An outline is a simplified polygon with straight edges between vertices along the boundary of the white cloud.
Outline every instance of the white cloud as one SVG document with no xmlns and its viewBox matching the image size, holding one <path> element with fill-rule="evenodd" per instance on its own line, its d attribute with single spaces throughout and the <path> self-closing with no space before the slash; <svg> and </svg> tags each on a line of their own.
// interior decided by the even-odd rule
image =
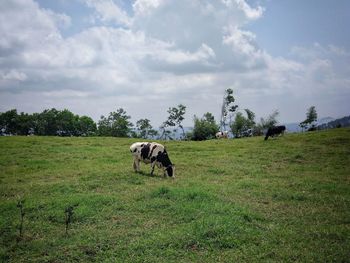
<svg viewBox="0 0 350 263">
<path fill-rule="evenodd" d="M 0 93 L 9 87 L 12 89 L 14 88 L 12 87 L 17 87 L 27 80 L 28 78 L 26 74 L 15 69 L 10 69 L 12 70 L 0 70 Z"/>
<path fill-rule="evenodd" d="M 164 61 L 170 64 L 180 64 L 192 62 L 204 62 L 211 58 L 215 58 L 215 53 L 210 47 L 205 44 L 202 44 L 199 49 L 195 52 L 194 53 L 186 52 L 179 50 L 171 51 L 173 50 L 166 50 L 160 51 L 160 52 L 153 55 L 157 60 Z"/>
<path fill-rule="evenodd" d="M 27 79 L 27 75 L 24 73 L 13 69 L 7 72 L 1 72 L 0 70 L 0 80 L 9 81 L 7 80 L 24 81 Z"/>
<path fill-rule="evenodd" d="M 94 8 L 96 12 L 95 15 L 95 19 L 99 20 L 105 23 L 109 23 L 110 22 L 126 26 L 130 26 L 131 22 L 131 19 L 126 12 L 119 7 L 114 1 L 110 0 L 85 0 L 86 3 L 88 7 L 93 8 Z"/>
<path fill-rule="evenodd" d="M 229 7 L 230 7 L 234 6 L 243 11 L 247 18 L 254 20 L 255 20 L 261 17 L 264 11 L 264 8 L 260 6 L 256 7 L 258 8 L 253 8 L 249 5 L 247 4 L 245 0 L 221 0 Z"/>
<path fill-rule="evenodd" d="M 332 105 L 340 105 L 345 97 L 349 97 L 349 51 L 334 45 L 324 46 L 317 44 L 311 47 L 293 47 L 289 59 L 272 57 L 257 44 L 255 34 L 244 28 L 246 24 L 261 17 L 265 10 L 259 6 L 254 8 L 242 0 L 203 1 L 137 0 L 132 6 L 133 15 L 129 15 L 113 0 L 85 0 L 85 4 L 90 7 L 99 23 L 69 37 L 62 37 L 61 28 L 70 26 L 74 20 L 65 14 L 59 14 L 47 9 L 43 9 L 34 1 L 15 0 L 2 5 L 0 12 L 0 87 L 2 110 L 15 107 L 29 112 L 38 111 L 49 107 L 68 108 L 79 114 L 88 114 L 96 119 L 119 107 L 124 107 L 134 119 L 148 117 L 158 125 L 165 119 L 167 108 L 182 103 L 189 107 L 185 125 L 191 125 L 193 114 L 200 116 L 208 111 L 218 115 L 224 89 L 231 87 L 235 90 L 239 104 L 256 112 L 258 117 L 267 115 L 275 108 L 279 108 L 284 119 L 295 120 L 296 116 L 304 116 L 306 108 L 319 102 L 319 106 L 327 109 L 325 96 L 331 96 Z"/>
<path fill-rule="evenodd" d="M 133 5 L 133 9 L 136 15 L 137 16 L 150 15 L 150 14 L 152 11 L 160 6 L 164 0 L 136 0 Z"/>
</svg>

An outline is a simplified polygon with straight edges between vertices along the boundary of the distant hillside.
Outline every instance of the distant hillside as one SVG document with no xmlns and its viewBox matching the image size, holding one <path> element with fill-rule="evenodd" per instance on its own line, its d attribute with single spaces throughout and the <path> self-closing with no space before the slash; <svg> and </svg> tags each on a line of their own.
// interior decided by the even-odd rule
<svg viewBox="0 0 350 263">
<path fill-rule="evenodd" d="M 329 117 L 326 117 L 322 118 L 317 121 L 317 125 L 327 124 L 326 123 L 336 120 L 334 119 L 336 118 Z"/>
<path fill-rule="evenodd" d="M 290 124 L 285 124 L 287 132 L 293 133 L 296 132 L 301 132 L 301 128 L 299 127 L 299 123 L 288 123 Z"/>
<path fill-rule="evenodd" d="M 350 116 L 347 116 L 342 118 L 334 120 L 333 120 L 329 122 L 325 123 L 322 124 L 317 126 L 317 129 L 321 129 L 319 130 L 326 129 L 330 129 L 340 127 L 349 127 L 350 125 Z"/>
<path fill-rule="evenodd" d="M 335 119 L 331 117 L 326 117 L 322 118 L 317 121 L 317 129 L 319 130 L 336 128 L 337 127 L 346 127 L 350 126 L 350 116 L 346 116 L 346 117 Z M 287 123 L 289 124 L 285 124 L 286 128 L 287 131 L 291 133 L 297 132 L 301 132 L 302 130 L 299 125 L 299 123 Z"/>
</svg>

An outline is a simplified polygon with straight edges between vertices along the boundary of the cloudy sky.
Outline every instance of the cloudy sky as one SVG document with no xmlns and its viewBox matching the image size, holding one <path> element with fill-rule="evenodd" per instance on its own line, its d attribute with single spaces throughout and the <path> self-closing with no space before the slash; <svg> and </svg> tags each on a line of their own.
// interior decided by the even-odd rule
<svg viewBox="0 0 350 263">
<path fill-rule="evenodd" d="M 0 5 L 0 112 L 14 108 L 26 112 L 40 112 L 46 108 L 68 109 L 77 114 L 91 116 L 97 121 L 101 116 L 122 107 L 132 116 L 132 121 L 147 117 L 156 128 L 167 118 L 167 108 L 181 104 L 187 105 L 185 125 L 193 125 L 193 115 L 201 116 L 207 111 L 219 118 L 224 89 L 232 88 L 240 109 L 248 108 L 254 111 L 258 118 L 265 117 L 277 108 L 280 112 L 279 122 L 299 122 L 304 119 L 307 108 L 315 104 L 320 117 L 341 117 L 350 114 L 350 0 L 133 0 L 1 0 Z"/>
</svg>

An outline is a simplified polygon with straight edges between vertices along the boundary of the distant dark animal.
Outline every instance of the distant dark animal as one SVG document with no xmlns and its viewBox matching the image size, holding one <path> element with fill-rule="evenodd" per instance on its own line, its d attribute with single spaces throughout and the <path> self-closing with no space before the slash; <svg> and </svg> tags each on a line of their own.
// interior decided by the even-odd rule
<svg viewBox="0 0 350 263">
<path fill-rule="evenodd" d="M 286 128 L 283 124 L 282 126 L 278 126 L 272 127 L 269 128 L 266 134 L 265 139 L 266 141 L 268 138 L 269 137 L 274 137 L 278 135 L 283 134 L 286 129 Z"/>
<path fill-rule="evenodd" d="M 140 162 L 142 161 L 146 164 L 151 164 L 151 175 L 153 175 L 155 164 L 159 168 L 163 168 L 164 176 L 169 175 L 167 176 L 175 178 L 175 167 L 170 160 L 167 152 L 164 146 L 158 143 L 152 142 L 153 143 L 145 142 L 135 142 L 130 147 L 130 151 L 133 157 L 133 167 L 136 173 L 140 171 Z"/>
<path fill-rule="evenodd" d="M 224 138 L 228 138 L 228 131 L 222 131 L 224 132 L 221 131 L 216 133 L 216 138 L 219 139 Z"/>
</svg>

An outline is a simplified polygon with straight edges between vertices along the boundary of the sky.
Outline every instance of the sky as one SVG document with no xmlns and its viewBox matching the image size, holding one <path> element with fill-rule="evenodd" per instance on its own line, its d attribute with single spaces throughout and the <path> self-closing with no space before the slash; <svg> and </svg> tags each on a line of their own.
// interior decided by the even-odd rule
<svg viewBox="0 0 350 263">
<path fill-rule="evenodd" d="M 209 111 L 219 120 L 222 101 L 225 89 L 231 88 L 240 110 L 247 108 L 255 112 L 257 118 L 266 117 L 277 109 L 280 113 L 278 119 L 281 124 L 305 120 L 307 108 L 315 106 L 319 117 L 341 117 L 350 115 L 350 1 L 344 0 L 137 0 L 132 1 L 120 0 L 1 0 L 0 5 L 0 113 L 15 108 L 20 112 L 34 113 L 50 108 L 67 109 L 76 114 L 90 116 L 96 121 L 119 108 L 126 110 L 133 123 L 142 118 L 149 118 L 153 126 L 157 127 L 168 118 L 167 109 L 182 104 L 187 107 L 183 125 L 193 126 L 193 116 L 201 117 Z"/>
</svg>

